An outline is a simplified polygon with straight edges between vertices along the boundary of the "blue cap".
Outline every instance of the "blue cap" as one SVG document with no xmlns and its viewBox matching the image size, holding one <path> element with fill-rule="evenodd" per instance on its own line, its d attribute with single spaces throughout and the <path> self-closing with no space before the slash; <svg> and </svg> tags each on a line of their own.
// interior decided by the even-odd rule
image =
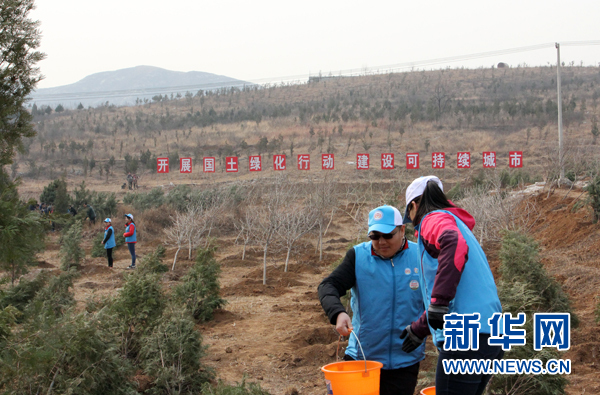
<svg viewBox="0 0 600 395">
<path fill-rule="evenodd" d="M 111 223 L 111 219 L 109 218 L 107 218 L 103 221 L 106 223 Z"/>
<path fill-rule="evenodd" d="M 368 233 L 375 231 L 386 234 L 392 232 L 398 226 L 402 225 L 403 220 L 399 211 L 394 207 L 386 205 L 375 208 L 369 214 L 368 227 Z"/>
</svg>

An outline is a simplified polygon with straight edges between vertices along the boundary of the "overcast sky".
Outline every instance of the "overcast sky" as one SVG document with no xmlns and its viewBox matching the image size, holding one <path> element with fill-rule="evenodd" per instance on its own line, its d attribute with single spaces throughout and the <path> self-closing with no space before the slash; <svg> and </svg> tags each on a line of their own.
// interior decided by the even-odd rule
<svg viewBox="0 0 600 395">
<path fill-rule="evenodd" d="M 508 0 L 409 1 L 269 0 L 240 1 L 222 0 L 111 0 L 93 1 L 71 0 L 36 0 L 37 9 L 30 15 L 41 22 L 42 40 L 41 49 L 48 57 L 39 64 L 45 78 L 37 87 L 44 88 L 74 83 L 90 74 L 142 65 L 149 65 L 177 71 L 203 71 L 254 82 L 264 82 L 292 76 L 305 80 L 310 73 L 337 74 L 353 69 L 375 69 L 381 66 L 394 65 L 558 42 L 600 41 L 600 1 Z M 471 67 L 488 66 L 503 61 L 510 64 L 544 65 L 556 62 L 556 50 L 550 46 L 544 49 L 447 63 L 451 67 L 462 66 Z M 598 65 L 600 61 L 600 46 L 561 46 L 561 61 Z M 424 65 L 417 63 L 417 68 L 441 68 L 444 64 Z"/>
</svg>

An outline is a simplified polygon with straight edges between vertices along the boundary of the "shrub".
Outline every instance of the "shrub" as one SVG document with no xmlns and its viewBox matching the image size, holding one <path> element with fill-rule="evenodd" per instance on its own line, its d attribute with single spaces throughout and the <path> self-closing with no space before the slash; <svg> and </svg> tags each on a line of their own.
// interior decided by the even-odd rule
<svg viewBox="0 0 600 395">
<path fill-rule="evenodd" d="M 81 248 L 82 230 L 82 225 L 80 221 L 75 221 L 72 226 L 69 227 L 64 234 L 60 251 L 61 257 L 61 266 L 62 270 L 67 271 L 71 270 L 71 268 L 78 269 L 85 255 L 85 251 Z"/>
<path fill-rule="evenodd" d="M 507 281 L 503 279 L 498 284 L 498 291 L 504 312 L 509 312 L 515 315 L 520 312 L 527 313 L 526 322 L 523 327 L 526 331 L 526 345 L 515 347 L 505 353 L 504 358 L 515 359 L 540 359 L 544 364 L 550 359 L 560 359 L 560 354 L 557 350 L 545 348 L 541 351 L 533 351 L 533 314 L 539 311 L 539 307 L 542 299 L 538 293 L 530 287 L 529 283 Z M 548 375 L 496 375 L 491 382 L 492 393 L 508 393 L 516 395 L 523 395 L 536 394 L 540 395 L 551 394 L 563 394 L 567 381 L 564 377 L 557 375 Z"/>
<path fill-rule="evenodd" d="M 118 318 L 120 329 L 119 329 L 122 340 L 121 347 L 121 352 L 124 357 L 133 356 L 137 355 L 140 346 L 139 341 L 143 334 L 152 329 L 162 314 L 166 303 L 166 299 L 163 293 L 159 274 L 147 274 L 141 271 L 136 271 L 126 277 L 126 281 L 121 291 L 110 308 Z"/>
<path fill-rule="evenodd" d="M 140 232 L 141 224 L 143 224 L 143 234 L 146 235 L 156 236 L 160 235 L 162 238 L 163 230 L 173 225 L 173 221 L 171 217 L 174 213 L 174 211 L 166 206 L 162 206 L 159 208 L 155 208 L 147 210 L 140 215 L 138 215 L 136 219 L 138 227 L 138 239 L 140 236 Z"/>
<path fill-rule="evenodd" d="M 569 298 L 558 283 L 551 277 L 547 273 L 545 269 L 539 260 L 539 248 L 537 243 L 530 237 L 516 231 L 507 231 L 503 237 L 502 244 L 499 256 L 501 264 L 500 269 L 503 281 L 510 282 L 521 282 L 526 284 L 540 297 L 541 305 L 546 311 L 553 312 L 558 312 L 571 313 L 571 322 L 576 327 L 578 323 L 578 319 L 572 310 Z"/>
<path fill-rule="evenodd" d="M 17 184 L 3 185 L 2 174 L 0 169 L 0 270 L 10 275 L 11 282 L 14 283 L 20 275 L 27 273 L 27 267 L 36 263 L 35 254 L 44 249 L 43 239 L 45 235 L 43 219 L 35 212 L 30 211 L 19 199 L 17 188 Z"/>
<path fill-rule="evenodd" d="M 168 194 L 165 198 L 165 203 L 174 209 L 181 212 L 185 212 L 191 200 L 190 196 L 192 192 L 191 187 L 187 185 L 178 185 L 168 193 Z"/>
<path fill-rule="evenodd" d="M 137 271 L 142 274 L 163 273 L 169 270 L 167 265 L 163 264 L 161 260 L 165 255 L 165 249 L 163 245 L 158 245 L 154 252 L 148 254 L 141 259 Z"/>
<path fill-rule="evenodd" d="M 67 314 L 43 330 L 31 330 L 18 337 L 13 337 L 11 342 L 0 355 L 0 387 L 7 393 L 45 393 L 99 395 L 104 394 L 137 394 L 128 378 L 133 373 L 131 365 L 127 360 L 123 360 L 116 351 L 118 343 L 110 324 L 115 320 L 103 314 L 89 314 L 84 312 L 79 314 Z"/>
<path fill-rule="evenodd" d="M 182 284 L 178 285 L 174 292 L 174 300 L 185 305 L 192 315 L 198 321 L 207 321 L 212 319 L 214 310 L 224 305 L 227 302 L 219 296 L 220 289 L 219 282 L 220 267 L 214 257 L 214 249 L 209 247 L 205 249 L 199 248 L 197 251 L 196 262 L 189 271 L 182 279 Z"/>
<path fill-rule="evenodd" d="M 142 339 L 142 346 L 140 354 L 145 373 L 155 378 L 154 385 L 147 393 L 156 395 L 167 394 L 200 393 L 202 385 L 213 377 L 211 371 L 201 365 L 200 360 L 205 355 L 205 348 L 202 344 L 202 339 L 199 331 L 195 330 L 195 323 L 189 313 L 183 309 L 170 308 L 166 311 L 152 331 Z"/>
<path fill-rule="evenodd" d="M 10 337 L 11 333 L 11 327 L 16 323 L 18 318 L 21 314 L 18 309 L 12 306 L 8 306 L 3 309 L 0 309 L 0 346 L 3 347 L 6 341 Z"/>
<path fill-rule="evenodd" d="M 98 219 L 104 220 L 104 218 L 114 216 L 117 212 L 117 202 L 115 193 L 97 192 L 92 192 L 92 193 L 90 202 L 96 213 Z"/>
<path fill-rule="evenodd" d="M 453 201 L 461 200 L 464 196 L 464 191 L 461 185 L 461 183 L 458 183 L 452 187 L 446 194 L 447 198 Z"/>
<path fill-rule="evenodd" d="M 505 188 L 508 187 L 514 188 L 521 184 L 531 183 L 531 178 L 529 174 L 521 170 L 515 170 L 511 171 L 503 169 L 500 176 L 501 187 Z"/>
<path fill-rule="evenodd" d="M 564 376 L 548 374 L 538 375 L 513 374 L 511 375 L 495 375 L 490 385 L 491 389 L 491 393 L 498 394 L 527 395 L 561 395 L 565 393 L 565 388 L 569 381 Z M 514 347 L 504 355 L 504 359 L 540 359 L 544 365 L 551 359 L 559 359 L 562 355 L 554 349 L 545 348 L 540 351 L 533 351 L 533 332 L 532 317 L 528 317 L 526 325 L 523 328 L 527 331 L 526 338 L 526 344 L 518 347 Z"/>
<path fill-rule="evenodd" d="M 0 294 L 0 309 L 4 309 L 8 306 L 12 306 L 23 312 L 28 304 L 35 296 L 48 282 L 48 276 L 47 272 L 42 272 L 32 280 L 27 280 L 23 279 L 16 285 L 8 289 L 4 292 Z"/>
<path fill-rule="evenodd" d="M 561 355 L 556 349 L 545 348 L 540 351 L 533 350 L 533 313 L 546 311 L 561 312 L 570 312 L 572 321 L 575 326 L 576 318 L 570 308 L 568 299 L 558 284 L 547 275 L 538 258 L 538 246 L 531 238 L 517 232 L 506 232 L 503 237 L 500 255 L 502 279 L 498 283 L 498 292 L 504 312 L 515 314 L 522 312 L 526 313 L 526 321 L 523 327 L 526 331 L 526 341 L 525 345 L 513 348 L 505 353 L 504 358 L 511 359 L 540 359 L 544 364 L 550 359 L 559 359 Z M 495 375 L 490 385 L 492 393 L 508 393 L 516 395 L 530 395 L 563 394 L 567 381 L 563 376 L 546 374 L 542 375 L 518 375 Z"/>
<path fill-rule="evenodd" d="M 67 185 L 65 179 L 56 179 L 48 184 L 43 190 L 42 194 L 40 196 L 40 203 L 44 203 L 54 205 L 55 209 L 60 208 L 62 213 L 66 212 L 68 208 L 69 202 L 67 191 Z"/>
<path fill-rule="evenodd" d="M 164 193 L 162 188 L 153 188 L 150 192 L 146 193 L 128 193 L 123 199 L 123 203 L 132 205 L 136 210 L 143 211 L 152 208 L 157 208 L 163 204 L 164 204 Z"/>
<path fill-rule="evenodd" d="M 72 191 L 74 196 L 71 203 L 75 206 L 77 210 L 83 210 L 83 204 L 87 202 L 91 202 L 92 195 L 89 189 L 87 189 L 85 185 L 85 181 L 82 181 L 78 188 L 76 188 Z"/>
<path fill-rule="evenodd" d="M 598 173 L 586 188 L 586 190 L 588 193 L 588 199 L 591 206 L 593 210 L 593 220 L 596 224 L 600 218 L 600 173 Z"/>
<path fill-rule="evenodd" d="M 49 317 L 61 317 L 71 307 L 75 305 L 74 295 L 70 290 L 73 286 L 73 281 L 76 276 L 72 271 L 67 273 L 61 273 L 59 276 L 53 277 L 48 281 L 48 285 L 40 290 L 30 302 L 25 309 L 26 316 L 35 320 L 41 320 L 43 321 Z"/>
</svg>

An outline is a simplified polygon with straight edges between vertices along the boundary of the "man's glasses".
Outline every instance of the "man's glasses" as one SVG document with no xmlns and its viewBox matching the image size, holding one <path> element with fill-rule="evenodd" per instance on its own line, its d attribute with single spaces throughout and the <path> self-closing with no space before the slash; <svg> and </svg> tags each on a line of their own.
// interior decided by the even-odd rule
<svg viewBox="0 0 600 395">
<path fill-rule="evenodd" d="M 389 240 L 393 238 L 399 231 L 399 230 L 393 233 L 384 234 L 380 233 L 374 233 L 367 236 L 370 238 L 370 239 L 375 241 L 380 239 L 380 237 L 383 237 L 383 239 Z"/>
</svg>

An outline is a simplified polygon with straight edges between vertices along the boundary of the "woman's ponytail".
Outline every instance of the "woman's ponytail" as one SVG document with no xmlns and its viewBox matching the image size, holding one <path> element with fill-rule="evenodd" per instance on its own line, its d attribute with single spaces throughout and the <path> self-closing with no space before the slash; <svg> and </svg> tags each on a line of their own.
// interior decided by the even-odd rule
<svg viewBox="0 0 600 395">
<path fill-rule="evenodd" d="M 431 180 L 427 184 L 421 196 L 413 200 L 419 204 L 414 220 L 412 221 L 415 226 L 419 224 L 424 216 L 433 211 L 443 209 L 454 207 L 449 201 L 443 192 L 435 181 Z"/>
</svg>

